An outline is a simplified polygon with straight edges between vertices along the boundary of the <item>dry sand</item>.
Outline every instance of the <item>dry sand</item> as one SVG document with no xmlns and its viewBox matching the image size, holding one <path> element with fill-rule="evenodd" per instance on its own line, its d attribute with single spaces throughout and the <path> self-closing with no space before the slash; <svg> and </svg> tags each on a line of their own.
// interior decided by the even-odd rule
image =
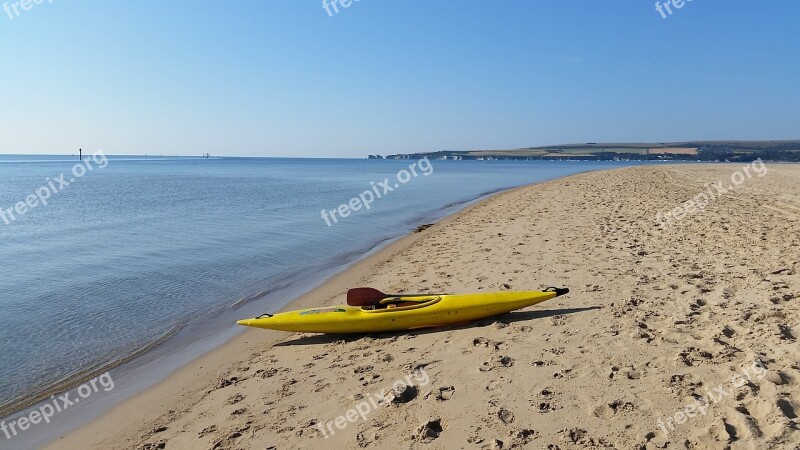
<svg viewBox="0 0 800 450">
<path fill-rule="evenodd" d="M 173 375 L 168 380 L 122 404 L 92 424 L 53 443 L 54 448 L 376 448 L 607 448 L 630 449 L 675 448 L 800 448 L 800 345 L 800 165 L 773 164 L 764 178 L 755 177 L 701 211 L 661 231 L 654 218 L 704 190 L 706 182 L 726 181 L 741 165 L 648 166 L 582 174 L 503 193 L 395 243 L 295 302 L 291 307 L 342 303 L 346 288 L 367 284 L 386 291 L 462 293 L 495 290 L 529 290 L 551 285 L 572 287 L 571 294 L 525 310 L 467 326 L 416 332 L 345 338 L 251 330 Z M 333 420 L 416 369 L 422 367 L 427 378 L 413 399 L 380 407 L 326 439 L 313 424 Z M 685 410 L 697 400 L 706 413 Z M 731 386 L 735 373 L 746 376 Z"/>
</svg>

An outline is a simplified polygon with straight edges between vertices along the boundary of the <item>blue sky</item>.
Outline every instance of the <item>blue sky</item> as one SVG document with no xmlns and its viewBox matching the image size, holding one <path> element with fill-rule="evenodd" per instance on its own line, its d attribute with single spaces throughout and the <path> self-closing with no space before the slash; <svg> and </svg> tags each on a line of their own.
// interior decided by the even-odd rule
<svg viewBox="0 0 800 450">
<path fill-rule="evenodd" d="M 487 1 L 358 1 L 330 17 L 317 0 L 174 1 L 48 0 L 25 11 L 0 14 L 0 153 L 72 153 L 78 147 L 115 154 L 196 154 L 345 157 L 449 149 L 503 148 L 590 141 L 659 141 L 716 139 L 800 139 L 800 30 L 800 3 L 795 0 L 693 0 L 664 20 L 650 1 L 531 0 Z"/>
</svg>

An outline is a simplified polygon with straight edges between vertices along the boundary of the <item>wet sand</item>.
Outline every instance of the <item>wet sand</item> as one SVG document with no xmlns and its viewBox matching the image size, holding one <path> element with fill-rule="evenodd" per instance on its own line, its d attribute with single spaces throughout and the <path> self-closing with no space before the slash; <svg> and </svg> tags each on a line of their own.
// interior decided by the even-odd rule
<svg viewBox="0 0 800 450">
<path fill-rule="evenodd" d="M 94 422 L 54 442 L 52 448 L 517 448 L 797 448 L 800 444 L 800 345 L 800 165 L 768 164 L 766 176 L 749 176 L 738 188 L 662 226 L 656 218 L 694 198 L 721 179 L 727 185 L 744 164 L 647 166 L 581 174 L 501 193 L 421 231 L 402 238 L 289 305 L 288 309 L 343 303 L 347 288 L 371 285 L 387 292 L 470 292 L 537 289 L 549 286 L 570 286 L 571 294 L 518 312 L 459 327 L 401 333 L 340 337 L 251 330 L 175 373 L 165 381 L 127 401 Z M 373 403 L 379 390 L 390 390 L 398 379 L 418 386 L 384 405 Z"/>
</svg>

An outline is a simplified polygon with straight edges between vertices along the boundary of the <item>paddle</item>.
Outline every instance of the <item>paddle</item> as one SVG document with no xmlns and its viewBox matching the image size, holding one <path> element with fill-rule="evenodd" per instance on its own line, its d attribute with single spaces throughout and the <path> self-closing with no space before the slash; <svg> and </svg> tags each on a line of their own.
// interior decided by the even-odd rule
<svg viewBox="0 0 800 450">
<path fill-rule="evenodd" d="M 390 295 L 385 294 L 376 289 L 367 287 L 362 287 L 360 288 L 354 288 L 347 291 L 347 304 L 351 306 L 368 306 L 376 304 L 385 298 L 390 297 Z"/>
<path fill-rule="evenodd" d="M 392 297 L 428 297 L 436 294 L 386 294 L 376 289 L 367 287 L 363 287 L 359 288 L 354 288 L 347 291 L 347 304 L 351 306 L 370 306 L 379 303 L 381 300 Z"/>
<path fill-rule="evenodd" d="M 387 298 L 394 297 L 428 297 L 442 294 L 387 294 L 373 288 L 367 287 L 361 287 L 359 288 L 353 288 L 347 291 L 347 304 L 351 306 L 358 306 L 358 307 L 374 305 Z M 569 288 L 563 288 L 549 287 L 543 292 L 555 292 L 557 297 L 569 293 Z"/>
</svg>

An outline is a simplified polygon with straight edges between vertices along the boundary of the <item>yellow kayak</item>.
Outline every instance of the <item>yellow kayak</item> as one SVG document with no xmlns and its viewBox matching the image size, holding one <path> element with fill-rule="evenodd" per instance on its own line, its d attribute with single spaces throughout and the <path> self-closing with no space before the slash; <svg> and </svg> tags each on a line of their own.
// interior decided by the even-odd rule
<svg viewBox="0 0 800 450">
<path fill-rule="evenodd" d="M 394 295 L 376 299 L 372 302 L 364 302 L 363 306 L 353 306 L 347 305 L 306 309 L 276 314 L 267 314 L 254 318 L 237 321 L 239 325 L 275 330 L 316 333 L 358 333 L 407 330 L 456 324 L 493 316 L 534 305 L 567 293 L 569 289 L 549 288 L 543 291 L 500 292 L 451 295 Z M 348 303 L 353 304 L 349 298 Z"/>
</svg>

